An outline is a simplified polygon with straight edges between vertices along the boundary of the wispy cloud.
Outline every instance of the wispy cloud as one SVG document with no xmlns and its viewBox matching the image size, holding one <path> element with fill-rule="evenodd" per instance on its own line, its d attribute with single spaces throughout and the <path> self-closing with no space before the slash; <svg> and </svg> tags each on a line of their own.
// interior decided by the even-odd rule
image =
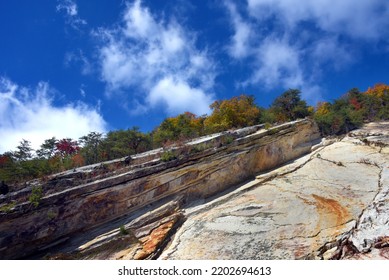
<svg viewBox="0 0 389 280">
<path fill-rule="evenodd" d="M 237 60 L 247 59 L 250 75 L 243 84 L 261 85 L 268 89 L 275 88 L 280 86 L 304 89 L 303 96 L 311 101 L 319 99 L 322 91 L 319 86 L 321 74 L 324 69 L 339 70 L 350 66 L 357 58 L 358 52 L 353 50 L 353 44 L 374 44 L 380 41 L 388 42 L 389 28 L 389 2 L 380 0 L 363 0 L 359 1 L 349 0 L 336 1 L 324 0 L 311 1 L 303 0 L 297 3 L 293 0 L 248 0 L 246 4 L 238 6 L 237 1 L 228 1 L 226 6 L 230 19 L 233 31 L 228 49 L 231 57 Z"/>
<path fill-rule="evenodd" d="M 282 22 L 290 28 L 294 28 L 300 23 L 304 21 L 310 21 L 323 31 L 350 36 L 355 38 L 372 39 L 379 39 L 389 34 L 388 26 L 389 20 L 389 2 L 384 0 L 361 0 L 357 1 L 351 0 L 334 1 L 328 0 L 318 0 L 314 1 L 308 0 L 301 0 L 297 3 L 293 0 L 248 0 L 248 8 L 251 15 L 261 21 L 274 17 L 279 21 Z"/>
<path fill-rule="evenodd" d="M 254 31 L 252 27 L 249 22 L 243 20 L 243 19 L 237 10 L 237 8 L 231 1 L 227 1 L 225 4 L 230 14 L 232 26 L 234 30 L 234 34 L 231 39 L 231 43 L 228 47 L 228 51 L 231 56 L 237 59 L 244 58 L 248 56 L 252 50 L 250 45 L 251 37 L 254 36 Z"/>
<path fill-rule="evenodd" d="M 213 97 L 213 89 L 216 72 L 216 65 L 206 49 L 197 49 L 196 44 L 196 34 L 188 30 L 173 17 L 159 20 L 150 11 L 147 7 L 143 6 L 141 1 L 137 0 L 127 6 L 120 24 L 118 28 L 106 29 L 99 30 L 97 33 L 103 42 L 100 49 L 101 77 L 107 85 L 107 93 L 112 96 L 120 92 L 128 94 L 128 99 L 132 99 L 133 113 L 140 113 L 154 107 L 163 106 L 168 114 L 180 113 L 186 110 L 198 114 L 202 114 L 210 112 L 208 106 Z"/>
<path fill-rule="evenodd" d="M 274 86 L 276 81 L 284 87 L 299 87 L 303 84 L 302 70 L 300 66 L 300 58 L 298 49 L 294 46 L 290 45 L 287 41 L 269 37 L 261 43 L 257 50 L 256 56 L 257 65 L 261 66 L 254 70 L 254 73 L 250 79 L 251 82 L 256 83 L 263 82 L 266 87 L 270 88 Z"/>
<path fill-rule="evenodd" d="M 30 140 L 35 150 L 46 139 L 53 137 L 62 138 L 69 137 L 75 139 L 87 134 L 91 131 L 97 131 L 102 132 L 106 131 L 106 124 L 98 109 L 93 108 L 81 102 L 68 104 L 62 107 L 53 105 L 54 91 L 47 82 L 41 82 L 33 89 L 20 86 L 5 78 L 0 76 L 0 135 L 3 136 L 0 142 L 0 153 L 14 149 L 22 139 Z"/>
<path fill-rule="evenodd" d="M 64 63 L 66 67 L 68 67 L 74 64 L 81 68 L 81 72 L 84 76 L 85 75 L 91 74 L 93 72 L 93 68 L 92 64 L 89 59 L 84 53 L 82 50 L 76 50 L 78 51 L 69 52 L 65 54 Z"/>
<path fill-rule="evenodd" d="M 79 30 L 81 26 L 86 25 L 87 21 L 78 16 L 78 7 L 76 3 L 72 0 L 58 0 L 58 3 L 56 7 L 57 12 L 63 12 L 67 23 L 68 24 L 74 29 Z"/>
</svg>

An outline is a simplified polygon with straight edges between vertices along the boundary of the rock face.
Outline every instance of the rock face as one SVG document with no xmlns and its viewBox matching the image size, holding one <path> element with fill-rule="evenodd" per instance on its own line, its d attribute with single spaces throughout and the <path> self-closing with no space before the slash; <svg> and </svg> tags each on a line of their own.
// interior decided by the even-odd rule
<svg viewBox="0 0 389 280">
<path fill-rule="evenodd" d="M 313 152 L 283 167 L 256 177 L 256 179 L 240 186 L 233 191 L 207 202 L 187 208 L 185 212 L 186 221 L 178 231 L 170 247 L 161 254 L 161 259 L 337 259 L 341 258 L 354 259 L 372 259 L 389 258 L 389 146 L 389 123 L 367 125 L 362 129 L 351 133 L 341 141 L 334 142 L 324 141 L 328 146 L 317 146 Z"/>
<path fill-rule="evenodd" d="M 307 153 L 319 138 L 317 126 L 310 120 L 302 120 L 267 129 L 258 126 L 215 135 L 199 139 L 181 147 L 173 147 L 172 151 L 175 155 L 175 159 L 167 162 L 161 160 L 165 151 L 160 149 L 144 154 L 79 169 L 54 176 L 45 181 L 38 181 L 20 191 L 0 197 L 0 206 L 15 205 L 5 212 L 0 212 L 0 259 L 24 258 L 30 255 L 51 251 L 60 244 L 65 249 L 58 251 L 62 254 L 76 251 L 79 256 L 88 251 L 97 258 L 146 258 L 153 254 L 175 230 L 177 226 L 186 218 L 178 208 L 161 218 L 157 219 L 154 212 L 149 213 L 149 223 L 130 227 L 130 236 L 119 232 L 117 228 L 121 225 L 131 224 L 137 213 L 149 208 L 157 209 L 155 205 L 161 202 L 182 201 L 181 205 L 197 199 L 204 199 L 220 193 L 244 181 L 251 179 L 260 172 L 271 169 Z M 229 222 L 233 224 L 242 220 L 245 215 L 252 220 L 246 223 L 271 223 L 271 216 L 258 217 L 253 214 L 259 206 L 253 201 L 254 209 L 236 209 L 238 215 Z M 34 184 L 42 188 L 44 193 L 37 207 L 30 203 L 27 198 Z M 206 226 L 211 232 L 224 222 L 229 224 L 227 216 L 215 220 L 215 224 Z M 319 196 L 311 198 L 313 202 L 325 204 L 326 199 Z M 116 251 L 104 254 L 103 246 L 117 247 Z M 123 248 L 123 242 L 128 242 L 128 246 Z M 202 257 L 194 253 L 193 258 Z M 233 230 L 228 234 L 236 234 Z M 236 257 L 231 253 L 230 258 Z"/>
<path fill-rule="evenodd" d="M 33 254 L 32 258 L 71 259 L 322 259 L 389 259 L 389 123 L 371 123 L 338 139 L 320 139 L 316 125 L 307 119 L 266 130 L 258 126 L 197 139 L 181 147 L 172 147 L 176 159 L 166 162 L 160 160 L 164 152 L 160 150 L 88 167 L 57 175 L 41 185 L 46 194 L 37 208 L 22 199 L 27 189 L 0 197 L 0 204 L 13 202 L 16 206 L 0 215 L 0 258 L 24 258 Z"/>
</svg>

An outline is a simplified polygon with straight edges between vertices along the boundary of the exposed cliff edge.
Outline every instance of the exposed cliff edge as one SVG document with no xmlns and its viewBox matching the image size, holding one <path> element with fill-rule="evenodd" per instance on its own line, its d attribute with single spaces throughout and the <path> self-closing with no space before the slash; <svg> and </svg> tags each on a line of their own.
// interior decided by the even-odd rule
<svg viewBox="0 0 389 280">
<path fill-rule="evenodd" d="M 309 120 L 300 120 L 268 129 L 258 126 L 203 137 L 168 152 L 161 149 L 127 158 L 86 167 L 56 175 L 44 181 L 36 181 L 31 184 L 40 185 L 45 193 L 36 208 L 27 199 L 31 185 L 20 191 L 0 197 L 0 205 L 12 205 L 8 211 L 0 214 L 0 259 L 19 258 L 137 259 L 151 258 L 174 259 L 235 259 L 370 258 L 386 257 L 388 226 L 387 204 L 389 173 L 388 123 L 367 125 L 363 130 L 354 131 L 340 141 L 321 140 L 316 124 Z"/>
<path fill-rule="evenodd" d="M 187 209 L 185 222 L 176 235 L 172 244 L 162 255 L 161 259 L 341 259 L 374 259 L 389 258 L 389 144 L 389 123 L 368 124 L 362 129 L 353 132 L 339 141 L 323 141 L 321 145 L 316 146 L 313 152 L 287 165 L 270 172 L 257 176 L 255 180 L 241 186 L 234 191 L 209 202 Z"/>
<path fill-rule="evenodd" d="M 127 159 L 123 159 L 85 167 L 54 176 L 45 181 L 33 182 L 42 188 L 45 194 L 35 208 L 27 199 L 26 193 L 31 192 L 31 186 L 16 193 L 12 193 L 1 199 L 0 203 L 17 203 L 9 212 L 0 214 L 0 257 L 5 258 L 23 258 L 64 242 L 70 243 L 84 232 L 92 230 L 102 233 L 100 229 L 113 224 L 115 219 L 122 219 L 138 210 L 143 211 L 145 206 L 155 208 L 154 204 L 165 198 L 166 202 L 179 200 L 185 202 L 214 195 L 255 176 L 258 172 L 275 167 L 308 152 L 314 141 L 319 138 L 317 126 L 308 119 L 285 124 L 269 129 L 258 126 L 213 135 L 195 140 L 182 147 L 176 147 L 171 151 L 156 150 Z M 145 244 L 146 233 L 137 235 L 133 227 L 129 226 L 133 236 Z M 165 231 L 175 223 L 161 223 Z M 178 213 L 168 213 L 177 216 L 171 220 L 180 221 Z M 150 228 L 151 235 L 156 228 Z M 156 218 L 149 223 L 155 223 Z M 128 222 L 122 221 L 123 226 Z M 139 228 L 147 225 L 138 225 Z"/>
</svg>

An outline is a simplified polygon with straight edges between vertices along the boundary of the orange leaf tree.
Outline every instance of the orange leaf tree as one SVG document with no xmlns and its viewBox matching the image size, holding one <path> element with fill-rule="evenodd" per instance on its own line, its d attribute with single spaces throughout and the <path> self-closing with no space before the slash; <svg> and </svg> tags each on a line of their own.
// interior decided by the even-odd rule
<svg viewBox="0 0 389 280">
<path fill-rule="evenodd" d="M 213 111 L 211 115 L 205 119 L 204 124 L 207 132 L 217 132 L 225 130 L 232 128 L 237 128 L 241 127 L 254 125 L 259 122 L 260 114 L 260 110 L 254 102 L 255 100 L 254 96 L 242 94 L 243 95 L 226 100 L 218 100 L 209 106 Z"/>
</svg>

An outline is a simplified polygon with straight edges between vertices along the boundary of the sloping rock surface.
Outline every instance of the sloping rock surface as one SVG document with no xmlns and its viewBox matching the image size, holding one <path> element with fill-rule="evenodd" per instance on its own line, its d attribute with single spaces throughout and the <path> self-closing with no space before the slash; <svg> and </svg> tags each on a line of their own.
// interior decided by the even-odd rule
<svg viewBox="0 0 389 280">
<path fill-rule="evenodd" d="M 372 123 L 341 138 L 319 139 L 317 127 L 311 120 L 301 120 L 269 129 L 257 126 L 196 139 L 182 147 L 172 147 L 177 159 L 166 162 L 160 160 L 163 150 L 157 150 L 128 159 L 121 159 L 56 175 L 42 186 L 48 190 L 37 208 L 22 199 L 28 189 L 0 197 L 0 205 L 11 202 L 17 205 L 6 213 L 0 213 L 0 258 L 99 259 L 350 259 L 388 259 L 389 253 L 389 123 Z"/>
<path fill-rule="evenodd" d="M 122 248 L 121 241 L 133 241 L 141 246 L 143 251 L 136 253 L 136 258 L 145 258 L 155 254 L 166 243 L 163 236 L 170 236 L 183 219 L 182 213 L 178 210 L 173 213 L 166 213 L 171 218 L 159 220 L 154 217 L 155 205 L 163 200 L 167 203 L 175 201 L 180 197 L 187 202 L 211 197 L 254 177 L 258 173 L 278 166 L 307 153 L 320 137 L 316 123 L 310 120 L 299 120 L 267 129 L 261 125 L 217 134 L 197 139 L 182 146 L 172 147 L 168 153 L 176 155 L 168 160 L 163 156 L 166 151 L 159 149 L 147 153 L 72 170 L 27 184 L 25 188 L 0 197 L 0 207 L 8 211 L 0 211 L 0 259 L 23 258 L 54 251 L 55 247 L 62 246 L 68 249 L 59 252 L 85 257 L 85 252 L 89 251 L 97 258 L 114 258 L 115 252 L 103 255 L 103 246 Z M 147 208 L 151 210 L 148 224 L 131 227 L 132 238 L 117 235 L 119 226 L 125 234 L 125 228 Z M 35 185 L 43 189 L 43 196 L 35 206 L 29 201 L 28 196 Z M 135 234 L 144 227 L 149 228 L 144 236 Z M 122 258 L 130 257 L 130 252 Z"/>
<path fill-rule="evenodd" d="M 273 171 L 259 175 L 256 179 L 240 186 L 233 191 L 222 195 L 215 199 L 195 204 L 185 210 L 186 221 L 178 231 L 170 247 L 161 254 L 161 259 L 337 259 L 341 258 L 356 259 L 375 259 L 388 258 L 389 232 L 389 123 L 368 124 L 362 129 L 351 133 L 341 140 L 323 140 L 321 145 L 315 146 L 313 152 L 299 159 Z"/>
</svg>

